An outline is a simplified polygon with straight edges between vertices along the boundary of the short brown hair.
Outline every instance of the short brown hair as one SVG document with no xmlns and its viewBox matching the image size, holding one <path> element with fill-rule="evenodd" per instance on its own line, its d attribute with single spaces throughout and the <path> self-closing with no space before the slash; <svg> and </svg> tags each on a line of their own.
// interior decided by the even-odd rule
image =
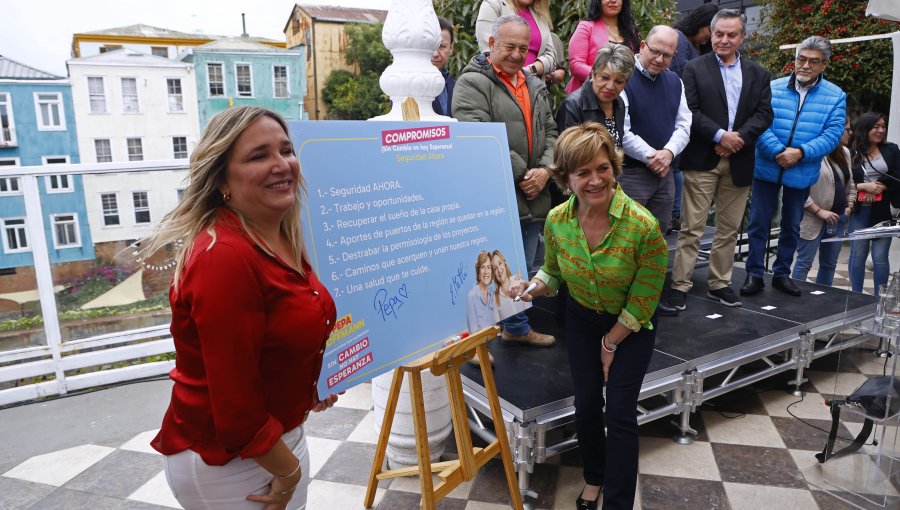
<svg viewBox="0 0 900 510">
<path fill-rule="evenodd" d="M 622 156 L 617 152 L 614 140 L 605 126 L 596 122 L 586 122 L 582 124 L 571 126 L 562 133 L 557 140 L 555 148 L 554 162 L 549 168 L 551 176 L 561 189 L 567 189 L 568 176 L 571 172 L 593 160 L 603 150 L 607 151 L 612 167 L 614 176 L 618 177 L 622 171 Z"/>
</svg>

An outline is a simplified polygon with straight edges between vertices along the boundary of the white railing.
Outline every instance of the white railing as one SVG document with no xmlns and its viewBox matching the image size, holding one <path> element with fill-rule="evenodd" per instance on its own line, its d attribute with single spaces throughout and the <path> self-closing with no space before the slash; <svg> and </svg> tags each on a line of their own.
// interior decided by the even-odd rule
<svg viewBox="0 0 900 510">
<path fill-rule="evenodd" d="M 0 385 L 7 386 L 12 382 L 20 381 L 19 385 L 0 391 L 0 406 L 87 388 L 164 374 L 174 366 L 174 361 L 164 361 L 97 370 L 75 375 L 66 375 L 71 371 L 86 368 L 104 366 L 174 351 L 174 346 L 167 325 L 163 325 L 130 330 L 86 338 L 62 341 L 46 237 L 44 220 L 38 188 L 38 178 L 47 175 L 121 174 L 139 172 L 155 172 L 188 169 L 186 160 L 167 160 L 122 163 L 78 164 L 25 167 L 14 167 L 15 172 L 3 175 L 21 179 L 26 211 L 26 227 L 32 250 L 46 341 L 46 345 L 28 347 L 0 352 Z M 52 375 L 52 380 L 40 382 L 28 382 L 44 379 Z"/>
</svg>

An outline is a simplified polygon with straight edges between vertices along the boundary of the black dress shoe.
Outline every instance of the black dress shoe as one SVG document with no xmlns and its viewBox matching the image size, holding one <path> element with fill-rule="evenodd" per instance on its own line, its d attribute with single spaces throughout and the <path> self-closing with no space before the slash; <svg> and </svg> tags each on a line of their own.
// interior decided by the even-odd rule
<svg viewBox="0 0 900 510">
<path fill-rule="evenodd" d="M 600 493 L 594 501 L 586 500 L 581 498 L 582 492 L 579 496 L 576 501 L 576 510 L 596 510 L 597 508 L 598 502 L 602 494 L 602 488 Z"/>
<path fill-rule="evenodd" d="M 752 295 L 757 293 L 761 291 L 765 286 L 763 278 L 750 275 L 747 275 L 744 285 L 741 287 L 740 292 L 741 295 Z"/>
<path fill-rule="evenodd" d="M 786 276 L 782 276 L 778 277 L 773 277 L 772 282 L 772 286 L 777 289 L 789 295 L 797 297 L 801 296 L 801 290 L 795 285 L 790 277 Z"/>
<path fill-rule="evenodd" d="M 660 301 L 658 304 L 656 309 L 658 314 L 664 316 L 675 316 L 679 315 L 680 311 L 679 309 L 673 306 L 668 305 L 666 301 Z"/>
</svg>

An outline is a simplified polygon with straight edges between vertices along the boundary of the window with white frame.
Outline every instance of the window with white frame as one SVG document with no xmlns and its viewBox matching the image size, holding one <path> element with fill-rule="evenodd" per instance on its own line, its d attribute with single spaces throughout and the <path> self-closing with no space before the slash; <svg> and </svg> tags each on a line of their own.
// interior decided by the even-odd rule
<svg viewBox="0 0 900 510">
<path fill-rule="evenodd" d="M 94 139 L 94 145 L 96 158 L 96 162 L 100 163 L 109 162 L 113 162 L 111 151 L 111 144 L 110 139 Z"/>
<path fill-rule="evenodd" d="M 123 105 L 123 113 L 140 113 L 140 108 L 136 78 L 129 78 L 123 77 L 121 80 L 121 85 Z"/>
<path fill-rule="evenodd" d="M 188 157 L 187 138 L 183 136 L 172 137 L 173 145 L 173 155 L 174 159 L 187 159 Z"/>
<path fill-rule="evenodd" d="M 89 113 L 107 113 L 104 78 L 102 77 L 91 77 L 87 77 L 89 100 Z"/>
<path fill-rule="evenodd" d="M 253 97 L 252 74 L 251 64 L 235 64 L 236 88 L 238 97 Z"/>
<path fill-rule="evenodd" d="M 151 54 L 155 56 L 166 58 L 168 58 L 169 54 L 168 47 L 151 47 Z"/>
<path fill-rule="evenodd" d="M 128 161 L 142 161 L 143 159 L 142 138 L 126 138 Z"/>
<path fill-rule="evenodd" d="M 166 80 L 167 85 L 168 103 L 168 112 L 184 112 L 184 102 L 181 79 L 171 78 Z"/>
<path fill-rule="evenodd" d="M 225 97 L 225 87 L 223 65 L 222 63 L 208 63 L 207 65 L 208 83 L 209 97 Z"/>
<path fill-rule="evenodd" d="M 76 216 L 73 212 L 68 214 L 57 214 L 51 216 L 54 238 L 55 248 L 62 248 L 77 247 L 81 245 L 78 225 L 76 220 Z"/>
<path fill-rule="evenodd" d="M 73 182 L 73 176 L 65 174 L 51 175 L 45 176 L 45 181 L 47 193 L 65 193 L 74 191 Z M 43 161 L 44 165 L 63 164 L 69 163 L 68 156 L 44 156 Z"/>
<path fill-rule="evenodd" d="M 101 193 L 100 197 L 102 212 L 104 226 L 113 226 L 120 225 L 120 220 L 116 193 Z"/>
<path fill-rule="evenodd" d="M 0 174 L 0 195 L 22 194 L 20 177 L 7 177 Z M 7 167 L 18 166 L 18 158 L 12 158 L 10 159 L 0 159 L 0 167 Z"/>
<path fill-rule="evenodd" d="M 24 218 L 5 218 L 2 220 L 3 236 L 3 248 L 6 253 L 10 253 L 30 251 L 27 236 L 27 232 Z"/>
<path fill-rule="evenodd" d="M 13 116 L 11 97 L 9 93 L 0 93 L 0 146 L 9 145 L 16 145 L 15 126 Z"/>
<path fill-rule="evenodd" d="M 273 65 L 273 90 L 275 98 L 286 98 L 290 97 L 288 65 Z"/>
<path fill-rule="evenodd" d="M 63 107 L 62 96 L 60 92 L 45 93 L 39 92 L 34 92 L 36 114 L 38 121 L 38 129 L 44 131 L 51 131 L 55 130 L 62 131 L 66 129 L 65 122 L 65 116 Z"/>
<path fill-rule="evenodd" d="M 134 212 L 135 219 L 135 223 L 140 224 L 151 223 L 148 195 L 148 191 L 132 192 Z"/>
</svg>

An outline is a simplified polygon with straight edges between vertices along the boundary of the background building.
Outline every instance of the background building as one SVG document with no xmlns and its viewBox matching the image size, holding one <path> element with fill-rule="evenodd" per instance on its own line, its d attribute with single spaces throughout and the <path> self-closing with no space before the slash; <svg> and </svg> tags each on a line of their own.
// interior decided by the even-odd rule
<svg viewBox="0 0 900 510">
<path fill-rule="evenodd" d="M 85 163 L 110 163 L 111 173 L 118 167 L 114 163 L 154 160 L 185 160 L 185 164 L 199 137 L 196 91 L 193 67 L 189 64 L 126 49 L 122 49 L 67 61 L 71 81 L 75 116 L 79 127 L 78 143 Z M 186 170 L 154 172 L 151 183 L 150 174 L 93 174 L 84 176 L 84 192 L 91 232 L 99 254 L 104 257 L 118 250 L 121 243 L 106 248 L 102 243 L 134 240 L 149 234 L 152 226 L 177 203 L 179 190 L 183 189 Z"/>
<path fill-rule="evenodd" d="M 388 11 L 381 10 L 298 4 L 294 6 L 290 18 L 284 28 L 288 48 L 306 47 L 306 72 L 308 88 L 304 101 L 304 107 L 308 118 L 318 120 L 327 118 L 327 108 L 322 97 L 322 91 L 326 79 L 333 70 L 341 69 L 358 71 L 346 63 L 344 53 L 347 41 L 343 28 L 349 23 L 375 23 L 384 22 Z"/>
<path fill-rule="evenodd" d="M 217 113 L 231 106 L 254 105 L 270 109 L 289 119 L 306 119 L 302 106 L 307 87 L 305 47 L 300 47 L 289 50 L 276 48 L 255 42 L 245 35 L 240 37 L 224 38 L 194 48 L 183 60 L 192 63 L 196 73 L 196 92 L 200 131 L 204 130 L 210 118 Z"/>
<path fill-rule="evenodd" d="M 28 238 L 25 224 L 26 212 L 21 179 L 8 175 L 16 172 L 15 167 L 75 163 L 80 163 L 70 81 L 0 56 L 0 169 L 0 228 L 2 236 L 0 247 L 0 272 L 4 288 L 15 290 L 16 286 L 4 277 L 16 274 L 16 267 L 33 266 L 31 242 Z M 51 175 L 37 179 L 50 262 L 55 264 L 94 259 L 94 253 L 84 200 L 82 176 Z"/>
<path fill-rule="evenodd" d="M 211 42 L 222 38 L 222 36 L 186 33 L 142 24 L 135 24 L 127 26 L 73 34 L 72 45 L 72 58 L 79 58 L 86 57 L 120 49 L 130 49 L 143 53 L 170 59 L 175 59 L 191 48 Z M 283 42 L 263 38 L 255 37 L 251 41 L 280 48 L 286 47 Z"/>
</svg>

